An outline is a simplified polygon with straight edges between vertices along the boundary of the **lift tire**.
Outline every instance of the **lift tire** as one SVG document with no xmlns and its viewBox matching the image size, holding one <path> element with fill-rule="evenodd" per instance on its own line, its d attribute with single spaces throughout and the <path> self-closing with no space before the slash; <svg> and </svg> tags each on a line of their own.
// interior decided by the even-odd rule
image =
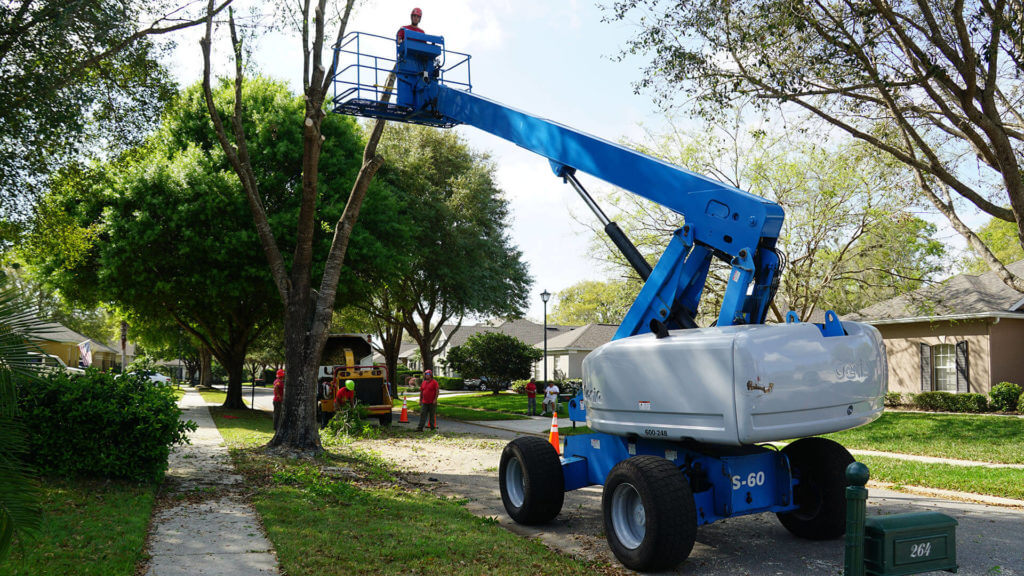
<svg viewBox="0 0 1024 576">
<path fill-rule="evenodd" d="M 604 486 L 602 504 L 606 537 L 613 552 L 623 565 L 637 571 L 658 571 L 671 569 L 687 558 L 692 550 L 696 538 L 697 520 L 695 505 L 689 482 L 682 472 L 670 461 L 659 457 L 644 455 L 630 458 L 617 464 L 608 475 Z"/>
<path fill-rule="evenodd" d="M 517 438 L 506 445 L 502 453 L 499 468 L 499 482 L 502 501 L 509 516 L 519 524 L 532 525 L 546 523 L 558 515 L 564 502 L 564 478 L 560 459 L 554 447 L 542 438 L 530 436 Z"/>
<path fill-rule="evenodd" d="M 813 437 L 801 439 L 786 446 L 782 452 L 788 457 L 792 473 L 800 481 L 794 489 L 794 503 L 799 506 L 798 510 L 776 514 L 785 528 L 798 537 L 811 540 L 830 540 L 844 536 L 846 529 L 845 517 L 846 507 L 845 490 L 848 485 L 845 475 L 846 467 L 855 460 L 843 446 L 829 439 Z"/>
<path fill-rule="evenodd" d="M 393 413 L 389 412 L 378 416 L 379 425 L 383 427 L 392 425 L 393 419 Z"/>
</svg>

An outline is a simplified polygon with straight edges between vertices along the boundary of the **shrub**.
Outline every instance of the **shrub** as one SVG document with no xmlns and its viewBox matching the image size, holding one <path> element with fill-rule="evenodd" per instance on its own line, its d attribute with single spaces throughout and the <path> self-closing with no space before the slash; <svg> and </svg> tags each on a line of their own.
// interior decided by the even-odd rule
<svg viewBox="0 0 1024 576">
<path fill-rule="evenodd" d="M 1022 393 L 1021 387 L 1016 384 L 1007 382 L 1002 382 L 993 387 L 990 393 L 992 409 L 1009 412 L 1016 411 L 1018 406 L 1018 400 Z"/>
<path fill-rule="evenodd" d="M 1024 394 L 1023 392 L 1019 398 L 1018 397 L 1017 408 L 1018 412 L 1024 412 Z"/>
<path fill-rule="evenodd" d="M 914 406 L 921 410 L 932 411 L 954 411 L 956 403 L 955 395 L 949 392 L 934 391 L 918 393 L 914 398 Z"/>
<path fill-rule="evenodd" d="M 422 371 L 413 370 L 405 369 L 397 369 L 396 372 L 396 382 L 404 383 L 409 376 L 418 378 L 422 376 Z"/>
<path fill-rule="evenodd" d="M 147 378 L 136 376 L 119 376 L 90 369 L 84 375 L 70 377 L 65 374 L 52 374 L 34 382 L 18 382 L 19 409 L 29 436 L 30 458 L 40 471 L 68 477 L 81 476 L 129 479 L 139 481 L 160 481 L 166 472 L 171 445 L 187 442 L 186 432 L 196 428 L 195 423 L 179 421 L 181 413 L 171 387 L 154 385 Z"/>
<path fill-rule="evenodd" d="M 977 413 L 987 412 L 989 408 L 988 398 L 984 394 L 974 393 L 965 393 L 955 395 L 956 412 Z"/>
<path fill-rule="evenodd" d="M 559 384 L 560 394 L 566 394 L 574 396 L 578 395 L 582 388 L 582 379 L 567 379 L 557 383 Z"/>
<path fill-rule="evenodd" d="M 514 380 L 511 384 L 509 388 L 511 391 L 517 394 L 525 394 L 526 392 L 525 387 L 529 380 Z"/>
<path fill-rule="evenodd" d="M 439 376 L 435 377 L 438 382 L 440 389 L 447 390 L 461 390 L 465 387 L 464 378 L 446 377 Z"/>
<path fill-rule="evenodd" d="M 889 407 L 895 407 L 903 405 L 903 397 L 902 393 L 898 392 L 886 392 L 884 399 L 884 406 Z"/>
</svg>

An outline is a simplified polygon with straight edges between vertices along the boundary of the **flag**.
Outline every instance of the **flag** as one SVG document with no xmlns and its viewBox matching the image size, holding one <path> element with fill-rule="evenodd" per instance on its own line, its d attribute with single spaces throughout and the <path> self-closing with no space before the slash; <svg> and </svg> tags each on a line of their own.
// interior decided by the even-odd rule
<svg viewBox="0 0 1024 576">
<path fill-rule="evenodd" d="M 92 362 L 91 340 L 87 340 L 77 345 L 80 353 L 80 359 L 81 363 L 85 366 L 90 366 Z"/>
</svg>

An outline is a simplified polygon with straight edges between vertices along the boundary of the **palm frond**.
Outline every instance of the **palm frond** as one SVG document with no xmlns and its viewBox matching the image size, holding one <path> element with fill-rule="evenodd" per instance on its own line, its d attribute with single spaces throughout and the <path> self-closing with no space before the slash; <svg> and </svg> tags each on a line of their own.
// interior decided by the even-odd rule
<svg viewBox="0 0 1024 576">
<path fill-rule="evenodd" d="M 0 277 L 0 560 L 7 556 L 15 533 L 31 533 L 38 529 L 41 517 L 37 487 L 31 478 L 31 471 L 22 461 L 20 457 L 26 450 L 25 434 L 21 424 L 16 420 L 17 402 L 16 379 L 29 383 L 37 377 L 38 365 L 31 361 L 31 352 L 38 352 L 38 348 L 28 340 L 28 336 L 38 331 L 40 322 L 32 309 L 23 302 L 15 289 L 6 286 L 6 281 Z"/>
</svg>

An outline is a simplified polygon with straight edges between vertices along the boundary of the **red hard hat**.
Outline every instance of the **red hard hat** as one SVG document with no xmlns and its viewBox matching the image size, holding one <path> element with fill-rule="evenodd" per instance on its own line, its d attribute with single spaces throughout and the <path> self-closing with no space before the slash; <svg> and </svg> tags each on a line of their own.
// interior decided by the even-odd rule
<svg viewBox="0 0 1024 576">
<path fill-rule="evenodd" d="M 421 9 L 417 7 L 417 8 L 412 9 L 411 16 L 413 15 L 422 17 L 422 13 Z"/>
<path fill-rule="evenodd" d="M 285 371 L 282 369 L 278 369 L 276 373 L 276 375 L 278 378 L 286 376 L 285 375 Z"/>
</svg>

